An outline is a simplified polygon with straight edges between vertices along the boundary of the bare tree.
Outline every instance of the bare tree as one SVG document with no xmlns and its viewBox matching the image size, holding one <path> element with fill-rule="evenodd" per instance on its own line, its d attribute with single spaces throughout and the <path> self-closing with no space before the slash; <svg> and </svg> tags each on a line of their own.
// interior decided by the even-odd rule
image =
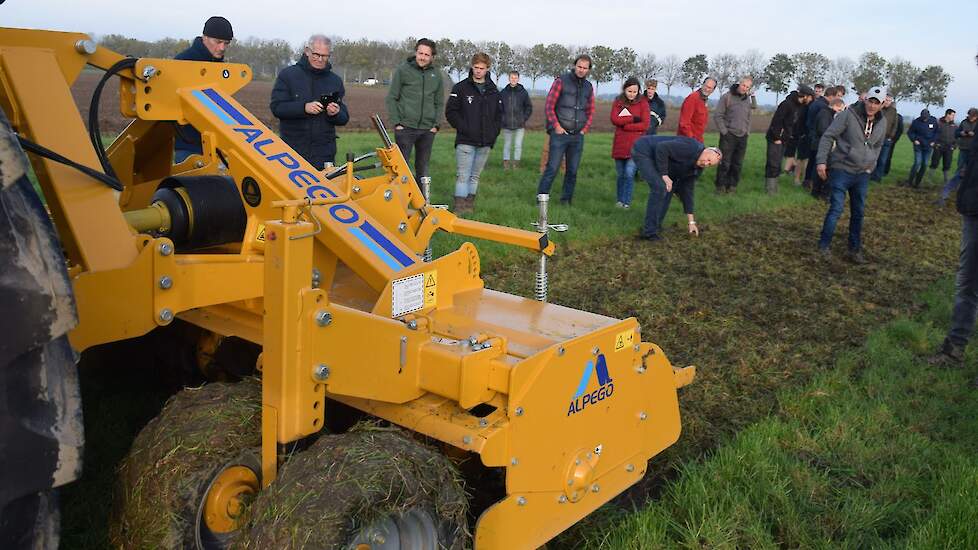
<svg viewBox="0 0 978 550">
<path fill-rule="evenodd" d="M 755 86 L 760 86 L 763 82 L 763 73 L 767 63 L 767 59 L 759 50 L 751 49 L 741 56 L 739 68 L 740 66 L 741 76 L 752 76 Z"/>
<path fill-rule="evenodd" d="M 709 67 L 709 73 L 717 80 L 719 88 L 725 88 L 734 82 L 739 79 L 740 65 L 741 60 L 739 56 L 731 53 L 722 53 L 715 56 L 710 60 Z"/>
<path fill-rule="evenodd" d="M 662 83 L 665 84 L 667 89 L 666 94 L 671 96 L 671 86 L 680 83 L 682 76 L 682 61 L 675 54 L 671 54 L 662 59 L 662 68 L 660 72 Z"/>
<path fill-rule="evenodd" d="M 851 59 L 847 57 L 840 57 L 833 60 L 830 65 L 825 77 L 829 85 L 838 86 L 843 86 L 848 90 L 853 86 L 852 81 L 856 66 L 855 62 Z"/>
<path fill-rule="evenodd" d="M 662 72 L 663 68 L 663 64 L 657 60 L 655 54 L 650 53 L 642 56 L 637 60 L 636 73 L 641 79 L 650 79 L 654 78 Z"/>
</svg>

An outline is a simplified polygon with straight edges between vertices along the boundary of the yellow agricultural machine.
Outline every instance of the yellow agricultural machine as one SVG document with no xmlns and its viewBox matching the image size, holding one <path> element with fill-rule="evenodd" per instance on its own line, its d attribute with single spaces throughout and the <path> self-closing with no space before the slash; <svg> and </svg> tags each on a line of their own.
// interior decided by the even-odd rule
<svg viewBox="0 0 978 550">
<path fill-rule="evenodd" d="M 233 339 L 256 350 L 244 380 L 184 389 L 141 431 L 118 471 L 110 535 L 120 547 L 263 548 L 536 548 L 643 478 L 649 459 L 676 441 L 681 430 L 676 389 L 692 381 L 693 370 L 673 368 L 660 348 L 643 341 L 635 318 L 620 320 L 486 289 L 480 277 L 480 256 L 471 243 L 433 260 L 424 255 L 436 230 L 506 243 L 548 256 L 555 250 L 545 231 L 524 231 L 463 219 L 431 205 L 377 116 L 380 148 L 335 168 L 317 171 L 232 97 L 252 79 L 249 67 L 237 64 L 127 58 L 95 45 L 85 34 L 2 28 L 0 35 L 0 106 L 4 114 L 0 152 L 3 339 L 0 349 L 0 504 L 7 537 L 50 542 L 58 530 L 49 490 L 77 478 L 83 449 L 74 353 L 180 324 L 191 329 L 200 356 Z M 135 120 L 106 148 L 98 128 L 99 95 L 114 75 L 120 80 L 121 112 Z M 86 64 L 106 71 L 93 99 L 87 129 L 69 90 Z M 202 136 L 203 153 L 173 165 L 173 141 L 179 125 L 192 125 Z M 27 152 L 47 209 L 29 183 L 23 149 Z"/>
</svg>

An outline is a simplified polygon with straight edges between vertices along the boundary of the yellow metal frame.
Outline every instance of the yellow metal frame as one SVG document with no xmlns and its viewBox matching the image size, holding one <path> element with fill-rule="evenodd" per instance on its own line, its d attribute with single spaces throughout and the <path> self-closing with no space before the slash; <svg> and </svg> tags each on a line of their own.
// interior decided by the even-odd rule
<svg viewBox="0 0 978 550">
<path fill-rule="evenodd" d="M 121 112 L 138 117 L 108 148 L 109 159 L 125 186 L 120 194 L 70 169 L 40 158 L 31 158 L 66 250 L 81 322 L 69 337 L 76 350 L 141 335 L 178 317 L 220 335 L 241 337 L 262 345 L 262 484 L 273 483 L 278 466 L 277 445 L 317 433 L 323 427 L 326 399 L 333 399 L 478 456 L 485 466 L 506 468 L 506 496 L 480 516 L 474 539 L 478 548 L 536 548 L 643 477 L 647 461 L 679 438 L 680 422 L 676 388 L 692 381 L 693 369 L 674 369 L 657 345 L 642 342 L 636 319 L 619 320 L 484 289 L 478 252 L 471 243 L 429 263 L 420 258 L 436 230 L 507 243 L 550 256 L 555 246 L 539 234 L 459 218 L 426 202 L 403 156 L 395 145 L 375 151 L 383 173 L 355 179 L 352 164 L 333 179 L 312 167 L 231 97 L 252 78 L 245 65 L 142 59 L 121 74 Z M 85 64 L 105 69 L 122 57 L 99 47 L 91 56 L 76 46 L 87 35 L 2 28 L 0 32 L 0 102 L 19 133 L 87 166 L 100 167 L 68 89 Z M 159 182 L 170 175 L 225 174 L 238 184 L 253 179 L 262 194 L 256 205 L 246 205 L 247 224 L 243 240 L 204 251 L 181 251 L 170 240 L 139 233 L 127 221 L 126 212 L 147 208 Z M 173 122 L 194 125 L 202 134 L 203 154 L 172 165 Z M 145 212 L 131 212 L 128 219 L 144 227 Z"/>
</svg>

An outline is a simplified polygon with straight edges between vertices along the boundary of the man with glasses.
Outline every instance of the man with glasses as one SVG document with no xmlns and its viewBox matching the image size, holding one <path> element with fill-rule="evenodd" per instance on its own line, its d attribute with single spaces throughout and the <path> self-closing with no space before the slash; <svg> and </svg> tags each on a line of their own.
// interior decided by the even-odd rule
<svg viewBox="0 0 978 550">
<path fill-rule="evenodd" d="M 229 21 L 222 16 L 212 16 L 205 23 L 201 36 L 196 37 L 189 47 L 174 57 L 178 60 L 217 62 L 222 62 L 227 49 L 233 39 L 233 30 Z M 202 145 L 200 133 L 190 125 L 177 126 L 175 140 L 174 163 L 179 164 L 192 155 L 202 155 Z"/>
<path fill-rule="evenodd" d="M 327 163 L 333 163 L 336 155 L 336 126 L 344 126 L 350 120 L 347 108 L 342 100 L 346 92 L 342 80 L 332 72 L 330 62 L 331 40 L 323 35 L 317 34 L 310 37 L 304 48 L 303 55 L 297 63 L 282 70 L 277 77 L 271 96 L 270 110 L 280 121 L 280 134 L 284 141 L 317 169 L 324 169 Z"/>
<path fill-rule="evenodd" d="M 386 104 L 390 123 L 394 126 L 396 142 L 405 159 L 409 160 L 412 149 L 416 147 L 414 170 L 417 178 L 430 176 L 428 167 L 435 135 L 439 129 L 444 103 L 443 73 L 433 66 L 433 59 L 437 52 L 435 42 L 427 38 L 421 38 L 416 42 L 414 54 L 398 66 L 394 72 L 386 99 Z"/>
</svg>

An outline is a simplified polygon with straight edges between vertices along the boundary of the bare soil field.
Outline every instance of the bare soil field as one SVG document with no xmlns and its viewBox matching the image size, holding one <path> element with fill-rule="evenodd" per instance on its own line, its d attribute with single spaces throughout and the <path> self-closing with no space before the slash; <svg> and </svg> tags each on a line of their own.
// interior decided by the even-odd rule
<svg viewBox="0 0 978 550">
<path fill-rule="evenodd" d="M 372 129 L 370 118 L 376 112 L 386 117 L 385 98 L 388 88 L 381 86 L 368 87 L 357 85 L 347 87 L 345 101 L 350 111 L 350 121 L 344 131 L 360 131 Z M 235 95 L 236 99 L 268 126 L 277 130 L 277 121 L 268 108 L 273 82 L 267 81 L 253 81 Z M 129 122 L 118 113 L 118 85 L 110 84 L 105 87 L 99 114 L 102 132 L 117 133 Z M 100 72 L 84 71 L 71 89 L 83 118 L 87 120 L 89 106 L 93 90 L 101 76 Z M 614 131 L 610 119 L 610 102 L 601 101 L 597 104 L 592 127 L 592 131 L 605 132 Z M 534 111 L 526 127 L 531 130 L 540 130 L 545 126 L 543 97 L 533 97 Z M 752 132 L 765 132 L 770 122 L 770 113 L 760 112 L 752 120 Z M 675 132 L 677 127 L 678 107 L 669 107 L 663 132 Z M 707 131 L 717 131 L 711 118 Z"/>
</svg>

